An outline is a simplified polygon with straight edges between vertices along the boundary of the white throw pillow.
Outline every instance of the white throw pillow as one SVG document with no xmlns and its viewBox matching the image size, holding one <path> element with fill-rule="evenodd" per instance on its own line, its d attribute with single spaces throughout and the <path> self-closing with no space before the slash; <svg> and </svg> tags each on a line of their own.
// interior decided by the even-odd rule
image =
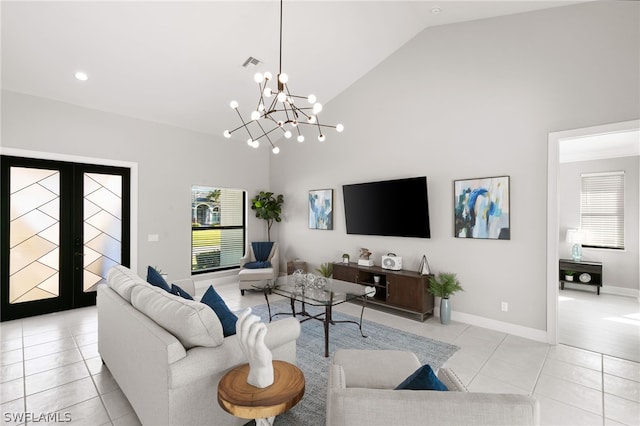
<svg viewBox="0 0 640 426">
<path fill-rule="evenodd" d="M 137 309 L 176 337 L 186 349 L 198 346 L 213 347 L 221 345 L 224 339 L 222 325 L 213 310 L 203 303 L 185 299 L 179 296 L 173 295 L 162 289 L 143 285 L 133 287 L 132 294 L 132 305 Z"/>
<path fill-rule="evenodd" d="M 109 286 L 128 302 L 131 303 L 131 294 L 134 287 L 138 285 L 149 285 L 135 275 L 131 274 L 128 269 L 118 266 L 110 269 L 107 276 L 107 282 Z"/>
</svg>

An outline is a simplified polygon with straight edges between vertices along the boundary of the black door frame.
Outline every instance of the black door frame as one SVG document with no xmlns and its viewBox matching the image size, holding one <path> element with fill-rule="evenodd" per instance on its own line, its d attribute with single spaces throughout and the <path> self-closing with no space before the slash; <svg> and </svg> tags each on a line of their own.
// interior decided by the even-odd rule
<svg viewBox="0 0 640 426">
<path fill-rule="evenodd" d="M 123 177 L 122 234 L 122 244 L 121 265 L 130 266 L 131 224 L 130 215 L 131 169 L 127 167 L 79 163 L 57 160 L 31 158 L 2 155 L 0 182 L 3 198 L 0 208 L 2 219 L 2 229 L 0 239 L 1 254 L 0 259 L 0 321 L 15 319 L 81 307 L 95 305 L 96 292 L 85 293 L 82 288 L 84 264 L 82 252 L 83 246 L 83 187 L 84 173 L 106 173 L 119 174 Z M 58 297 L 9 305 L 9 204 L 4 196 L 9 194 L 10 177 L 9 172 L 11 167 L 22 167 L 60 170 L 60 252 L 59 261 L 60 291 Z"/>
</svg>

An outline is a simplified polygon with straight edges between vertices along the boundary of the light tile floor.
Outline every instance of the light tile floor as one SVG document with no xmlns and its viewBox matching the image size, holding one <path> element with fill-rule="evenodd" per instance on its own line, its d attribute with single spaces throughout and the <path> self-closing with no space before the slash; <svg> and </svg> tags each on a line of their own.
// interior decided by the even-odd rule
<svg viewBox="0 0 640 426">
<path fill-rule="evenodd" d="M 422 322 L 367 308 L 364 318 L 431 338 L 456 344 L 461 348 L 448 362 L 472 391 L 493 392 L 512 392 L 536 395 L 541 404 L 542 425 L 596 425 L 601 426 L 640 425 L 640 364 L 609 356 L 563 345 L 553 346 L 494 331 L 456 322 L 443 327 L 435 317 Z M 97 349 L 97 320 L 95 306 L 20 320 L 0 323 L 0 402 L 3 424 L 46 424 L 70 418 L 72 425 L 138 425 L 139 421 L 107 369 L 102 365 Z M 263 294 L 248 292 L 242 298 L 234 283 L 215 286 L 231 309 L 236 310 L 264 303 Z M 55 416 L 48 423 L 39 417 L 37 422 L 20 420 L 26 412 L 37 417 L 48 414 Z M 360 307 L 347 303 L 337 308 L 342 312 L 358 315 Z M 206 286 L 198 286 L 197 297 L 204 293 Z"/>
</svg>

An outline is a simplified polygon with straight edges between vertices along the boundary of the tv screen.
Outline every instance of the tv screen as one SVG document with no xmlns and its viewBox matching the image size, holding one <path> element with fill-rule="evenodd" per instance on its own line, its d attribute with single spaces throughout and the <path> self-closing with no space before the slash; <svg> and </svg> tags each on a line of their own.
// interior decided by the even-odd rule
<svg viewBox="0 0 640 426">
<path fill-rule="evenodd" d="M 412 178 L 343 185 L 343 193 L 347 234 L 375 235 L 426 238 L 430 238 L 430 229 L 428 204 L 427 180 L 425 176 Z"/>
</svg>

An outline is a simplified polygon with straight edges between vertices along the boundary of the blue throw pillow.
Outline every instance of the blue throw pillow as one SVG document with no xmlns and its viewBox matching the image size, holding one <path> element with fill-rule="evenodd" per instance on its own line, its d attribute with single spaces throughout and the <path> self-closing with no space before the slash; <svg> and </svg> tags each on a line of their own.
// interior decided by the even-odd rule
<svg viewBox="0 0 640 426">
<path fill-rule="evenodd" d="M 427 390 L 448 391 L 448 389 L 444 383 L 440 381 L 433 371 L 430 365 L 426 364 L 421 367 L 412 374 L 394 389 L 398 390 L 400 389 L 415 390 Z"/>
<path fill-rule="evenodd" d="M 171 293 L 171 288 L 165 280 L 161 275 L 154 267 L 148 266 L 147 277 L 147 282 L 153 285 L 161 288 L 170 293 Z"/>
<path fill-rule="evenodd" d="M 171 288 L 171 293 L 175 295 L 177 295 L 189 300 L 194 300 L 192 296 L 187 292 L 180 287 L 172 283 Z"/>
<path fill-rule="evenodd" d="M 243 265 L 244 268 L 249 269 L 254 269 L 271 268 L 272 264 L 268 261 L 255 261 L 253 262 L 248 262 Z"/>
<path fill-rule="evenodd" d="M 224 301 L 214 289 L 211 284 L 201 299 L 201 302 L 211 307 L 218 317 L 222 325 L 224 337 L 230 336 L 236 334 L 236 328 L 237 316 L 231 312 Z"/>
</svg>

